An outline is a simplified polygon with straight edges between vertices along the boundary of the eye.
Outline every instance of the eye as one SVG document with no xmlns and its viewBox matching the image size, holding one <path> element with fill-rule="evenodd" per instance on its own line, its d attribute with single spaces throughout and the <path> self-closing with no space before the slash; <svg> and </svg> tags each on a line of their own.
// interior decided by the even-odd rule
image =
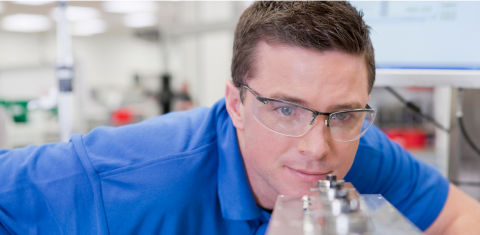
<svg viewBox="0 0 480 235">
<path fill-rule="evenodd" d="M 284 116 L 288 116 L 291 115 L 294 111 L 295 110 L 291 107 L 281 107 L 280 110 L 281 114 L 286 115 Z"/>
<path fill-rule="evenodd" d="M 342 121 L 347 120 L 349 115 L 345 113 L 338 113 L 334 115 L 333 118 L 334 119 L 336 119 Z"/>
</svg>

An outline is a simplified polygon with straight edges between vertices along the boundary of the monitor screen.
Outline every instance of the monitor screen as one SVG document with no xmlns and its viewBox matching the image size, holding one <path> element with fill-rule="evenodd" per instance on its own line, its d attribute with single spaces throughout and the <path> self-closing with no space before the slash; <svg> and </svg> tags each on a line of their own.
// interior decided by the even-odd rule
<svg viewBox="0 0 480 235">
<path fill-rule="evenodd" d="M 364 13 L 364 19 L 371 28 L 371 37 L 374 47 L 377 68 L 394 69 L 433 69 L 466 70 L 480 70 L 480 2 L 418 2 L 414 1 L 396 2 L 385 1 L 367 2 L 352 1 L 351 4 Z"/>
</svg>

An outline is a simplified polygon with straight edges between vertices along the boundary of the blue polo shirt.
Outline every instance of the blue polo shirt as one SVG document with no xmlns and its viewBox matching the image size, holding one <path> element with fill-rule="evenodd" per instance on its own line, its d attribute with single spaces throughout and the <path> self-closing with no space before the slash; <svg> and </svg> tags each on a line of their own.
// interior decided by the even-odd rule
<svg viewBox="0 0 480 235">
<path fill-rule="evenodd" d="M 101 127 L 94 129 L 87 136 L 73 135 L 69 143 L 56 143 L 11 150 L 0 150 L 0 234 L 223 234 L 264 234 L 271 215 L 257 206 L 250 188 L 237 142 L 236 131 L 226 111 L 224 98 L 210 108 L 198 108 L 190 111 L 173 113 L 153 118 L 137 124 L 117 128 Z M 391 142 L 377 127 L 372 127 L 361 140 L 354 164 L 345 179 L 353 183 L 361 193 L 380 193 L 419 227 L 425 229 L 434 221 L 444 205 L 450 183 L 431 167 L 416 159 L 396 144 Z"/>
</svg>

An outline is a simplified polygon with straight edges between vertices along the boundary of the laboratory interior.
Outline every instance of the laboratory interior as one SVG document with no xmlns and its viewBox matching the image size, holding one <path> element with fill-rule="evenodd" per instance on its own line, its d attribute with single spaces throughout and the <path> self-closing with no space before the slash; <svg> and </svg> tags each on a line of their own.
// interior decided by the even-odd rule
<svg viewBox="0 0 480 235">
<path fill-rule="evenodd" d="M 225 95 L 225 82 L 232 79 L 230 70 L 234 30 L 240 15 L 252 2 L 246 1 L 185 2 L 181 1 L 149 2 L 77 1 L 59 2 L 47 1 L 2 1 L 0 7 L 0 148 L 11 149 L 69 140 L 71 133 L 86 133 L 99 126 L 121 126 L 137 123 L 156 116 L 203 106 L 211 106 Z M 434 167 L 462 190 L 474 198 L 480 201 L 480 39 L 480 33 L 478 29 L 480 2 L 433 1 L 423 2 L 402 2 L 389 1 L 359 2 L 355 1 L 351 4 L 363 12 L 366 23 L 370 26 L 376 61 L 376 79 L 369 103 L 378 110 L 374 124 L 416 157 Z"/>
</svg>

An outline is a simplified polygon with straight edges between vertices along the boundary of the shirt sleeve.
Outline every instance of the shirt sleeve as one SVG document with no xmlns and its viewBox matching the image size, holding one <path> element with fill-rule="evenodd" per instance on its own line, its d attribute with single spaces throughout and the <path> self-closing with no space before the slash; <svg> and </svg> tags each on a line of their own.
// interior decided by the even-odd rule
<svg viewBox="0 0 480 235">
<path fill-rule="evenodd" d="M 94 169 L 88 167 L 88 163 L 81 159 L 74 145 L 70 143 L 56 143 L 11 150 L 0 150 L 0 231 L 2 235 L 6 231 L 12 234 L 107 234 L 108 230 L 101 204 L 101 193 L 99 182 L 96 182 Z M 77 140 L 82 138 L 78 135 Z"/>
<path fill-rule="evenodd" d="M 423 231 L 429 227 L 435 220 L 443 208 L 447 198 L 449 189 L 449 181 L 445 178 L 435 169 L 429 165 L 413 156 L 396 143 L 388 139 L 386 135 L 376 127 L 372 125 L 372 128 L 361 138 L 358 150 L 353 164 L 345 179 L 353 184 L 361 194 L 381 194 L 394 206 Z"/>
</svg>

